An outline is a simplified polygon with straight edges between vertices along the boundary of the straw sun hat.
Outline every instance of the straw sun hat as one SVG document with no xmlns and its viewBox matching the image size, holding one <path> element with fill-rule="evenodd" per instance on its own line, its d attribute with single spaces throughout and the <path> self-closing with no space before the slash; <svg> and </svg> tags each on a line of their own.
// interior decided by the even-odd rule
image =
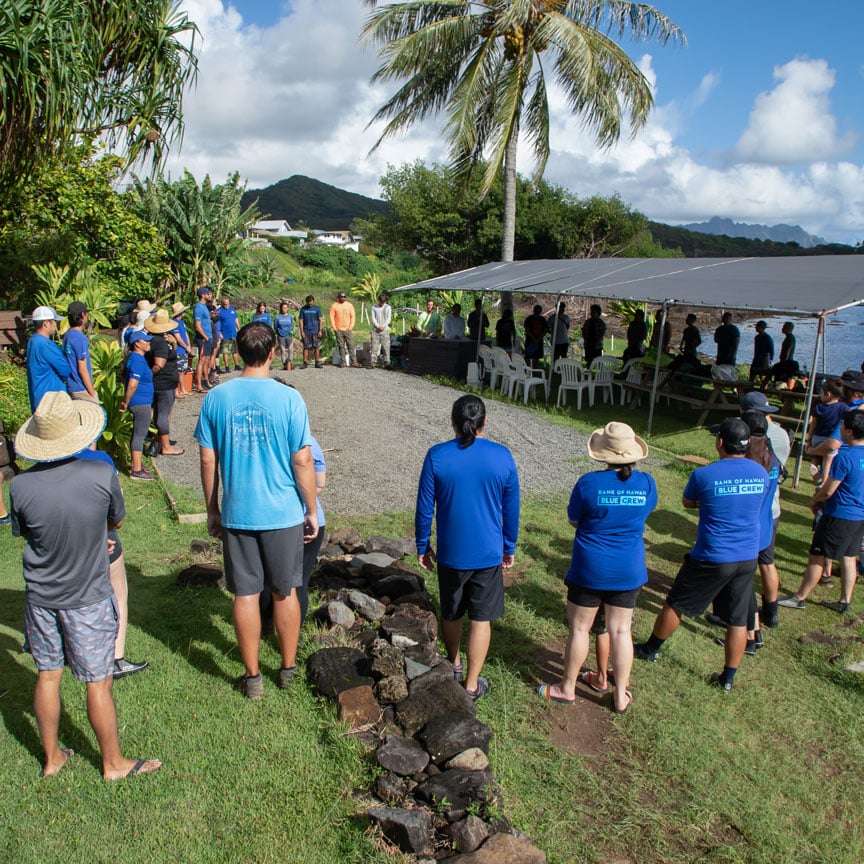
<svg viewBox="0 0 864 864">
<path fill-rule="evenodd" d="M 636 435 L 629 425 L 614 421 L 609 423 L 602 429 L 594 430 L 588 442 L 587 449 L 592 459 L 614 465 L 625 465 L 647 458 L 648 454 L 648 447 L 645 441 Z"/>
<path fill-rule="evenodd" d="M 15 438 L 15 450 L 20 457 L 35 462 L 53 462 L 68 458 L 87 447 L 100 436 L 106 425 L 107 417 L 102 405 L 84 400 L 72 400 L 65 391 L 50 391 L 43 396 L 33 415 L 19 429 Z"/>
<path fill-rule="evenodd" d="M 163 334 L 177 329 L 178 325 L 165 309 L 159 308 L 144 322 L 144 329 L 151 334 Z"/>
</svg>

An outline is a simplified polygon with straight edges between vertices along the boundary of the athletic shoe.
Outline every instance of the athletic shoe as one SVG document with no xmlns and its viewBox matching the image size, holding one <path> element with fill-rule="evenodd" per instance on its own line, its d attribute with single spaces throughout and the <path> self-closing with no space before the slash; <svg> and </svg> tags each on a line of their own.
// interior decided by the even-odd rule
<svg viewBox="0 0 864 864">
<path fill-rule="evenodd" d="M 466 688 L 466 693 L 471 700 L 475 702 L 484 696 L 489 692 L 490 686 L 487 679 L 479 675 L 477 689 L 473 691 Z"/>
<path fill-rule="evenodd" d="M 12 520 L 11 515 L 7 513 L 5 516 L 0 517 L 0 526 L 10 525 Z"/>
<path fill-rule="evenodd" d="M 316 369 L 318 369 L 323 368 L 323 364 L 319 363 L 321 362 L 317 362 L 314 364 Z"/>
<path fill-rule="evenodd" d="M 634 657 L 643 660 L 651 662 L 656 662 L 660 651 L 652 651 L 648 650 L 646 643 L 637 643 L 633 645 L 634 653 Z"/>
<path fill-rule="evenodd" d="M 778 600 L 778 606 L 800 610 L 806 609 L 806 601 L 798 599 L 794 594 L 789 596 L 785 597 Z"/>
<path fill-rule="evenodd" d="M 769 613 L 763 605 L 760 614 L 760 621 L 762 625 L 773 629 L 779 627 L 779 617 L 776 609 L 772 612 Z"/>
<path fill-rule="evenodd" d="M 286 668 L 284 667 L 280 668 L 279 675 L 278 686 L 282 689 L 287 689 L 293 681 L 297 673 L 297 665 Z"/>
<path fill-rule="evenodd" d="M 842 602 L 822 601 L 822 606 L 836 612 L 842 614 L 846 614 L 850 612 L 850 603 L 846 602 Z"/>
<path fill-rule="evenodd" d="M 724 694 L 732 691 L 733 684 L 723 678 L 722 673 L 712 673 L 709 679 L 709 684 L 720 689 Z"/>
<path fill-rule="evenodd" d="M 264 691 L 263 678 L 260 672 L 255 676 L 244 675 L 239 677 L 236 682 L 237 689 L 250 700 L 255 701 L 259 700 L 263 697 Z"/>
<path fill-rule="evenodd" d="M 301 368 L 303 369 L 307 369 L 308 367 L 308 363 L 304 361 Z"/>
<path fill-rule="evenodd" d="M 138 471 L 130 471 L 130 478 L 138 480 L 150 481 L 155 480 L 153 476 L 150 472 L 145 469 L 142 469 Z"/>
<path fill-rule="evenodd" d="M 129 661 L 124 658 L 119 658 L 114 660 L 113 679 L 119 679 L 134 674 L 148 668 L 149 664 L 146 660 L 138 663 Z"/>
</svg>

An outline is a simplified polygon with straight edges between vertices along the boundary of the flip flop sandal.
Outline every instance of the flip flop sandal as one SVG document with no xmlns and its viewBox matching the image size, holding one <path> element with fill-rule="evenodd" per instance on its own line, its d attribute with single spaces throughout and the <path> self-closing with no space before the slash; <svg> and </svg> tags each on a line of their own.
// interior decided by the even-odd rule
<svg viewBox="0 0 864 864">
<path fill-rule="evenodd" d="M 463 679 L 464 670 L 463 669 L 463 665 L 461 662 L 457 665 L 453 665 L 453 672 L 454 680 L 458 683 L 462 683 Z"/>
<path fill-rule="evenodd" d="M 622 709 L 617 708 L 614 701 L 614 694 L 613 696 L 612 707 L 613 713 L 621 715 L 627 714 L 631 707 L 633 702 L 633 698 L 632 693 L 628 690 L 626 690 L 625 693 L 628 699 L 627 705 Z"/>
<path fill-rule="evenodd" d="M 581 672 L 578 679 L 593 691 L 601 694 L 608 692 L 608 685 L 603 687 L 597 685 L 597 683 L 600 677 L 598 672 L 593 670 Z"/>
<path fill-rule="evenodd" d="M 576 698 L 568 699 L 561 697 L 556 697 L 551 694 L 551 687 L 552 685 L 544 683 L 538 687 L 538 694 L 542 699 L 562 704 L 567 704 L 571 705 L 576 703 Z"/>
</svg>

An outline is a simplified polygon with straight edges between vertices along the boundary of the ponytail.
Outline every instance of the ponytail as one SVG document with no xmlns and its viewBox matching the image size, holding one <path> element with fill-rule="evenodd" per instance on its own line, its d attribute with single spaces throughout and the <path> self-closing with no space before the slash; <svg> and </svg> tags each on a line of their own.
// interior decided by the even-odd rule
<svg viewBox="0 0 864 864">
<path fill-rule="evenodd" d="M 465 448 L 472 445 L 485 424 L 486 412 L 485 405 L 479 397 L 472 395 L 467 395 L 457 399 L 453 406 L 451 414 L 451 421 L 460 440 L 460 447 Z"/>
<path fill-rule="evenodd" d="M 631 464 L 617 466 L 616 474 L 618 481 L 625 482 L 632 476 L 634 466 Z"/>
</svg>

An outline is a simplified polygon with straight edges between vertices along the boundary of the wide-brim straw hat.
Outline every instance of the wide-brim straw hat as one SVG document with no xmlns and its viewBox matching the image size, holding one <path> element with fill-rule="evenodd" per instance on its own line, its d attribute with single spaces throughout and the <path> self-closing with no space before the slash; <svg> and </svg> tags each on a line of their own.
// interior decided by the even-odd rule
<svg viewBox="0 0 864 864">
<path fill-rule="evenodd" d="M 632 428 L 627 424 L 613 421 L 609 423 L 602 429 L 594 430 L 588 442 L 587 449 L 592 459 L 609 464 L 618 465 L 630 464 L 648 457 L 648 444 L 641 438 L 636 436 Z"/>
<path fill-rule="evenodd" d="M 19 429 L 15 438 L 15 449 L 18 456 L 34 462 L 53 462 L 68 458 L 87 447 L 100 437 L 106 425 L 107 415 L 100 404 L 84 400 L 74 400 L 64 391 L 50 391 L 43 396 L 33 415 Z"/>
<path fill-rule="evenodd" d="M 161 334 L 175 330 L 178 325 L 165 309 L 157 309 L 144 323 L 144 329 L 151 334 Z"/>
<path fill-rule="evenodd" d="M 146 300 L 141 300 L 136 304 L 135 311 L 138 312 L 145 312 L 150 313 L 156 308 L 155 305 Z"/>
<path fill-rule="evenodd" d="M 172 317 L 175 317 L 185 312 L 189 308 L 179 301 L 172 304 L 171 311 Z"/>
</svg>

